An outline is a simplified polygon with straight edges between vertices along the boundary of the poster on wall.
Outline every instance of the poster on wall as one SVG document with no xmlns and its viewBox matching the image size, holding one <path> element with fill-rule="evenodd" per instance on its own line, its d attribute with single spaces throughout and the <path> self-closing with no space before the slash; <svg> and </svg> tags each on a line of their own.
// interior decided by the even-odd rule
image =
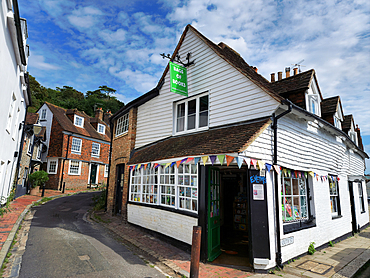
<svg viewBox="0 0 370 278">
<path fill-rule="evenodd" d="M 169 62 L 170 72 L 170 91 L 184 96 L 188 96 L 187 74 L 187 72 L 186 68 L 171 62 Z"/>
<path fill-rule="evenodd" d="M 263 184 L 253 184 L 253 200 L 264 200 L 264 189 Z"/>
</svg>

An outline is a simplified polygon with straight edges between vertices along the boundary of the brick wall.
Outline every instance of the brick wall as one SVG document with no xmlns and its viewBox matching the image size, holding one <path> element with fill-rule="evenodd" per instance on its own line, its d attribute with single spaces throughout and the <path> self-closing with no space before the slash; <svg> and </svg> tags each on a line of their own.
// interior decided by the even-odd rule
<svg viewBox="0 0 370 278">
<path fill-rule="evenodd" d="M 123 134 L 118 137 L 115 137 L 115 133 L 116 125 L 117 120 L 114 121 L 113 134 L 112 149 L 111 166 L 109 174 L 109 185 L 107 206 L 107 210 L 115 214 L 116 194 L 116 181 L 117 177 L 116 168 L 118 164 L 125 164 L 124 184 L 122 202 L 121 214 L 125 221 L 127 218 L 127 205 L 128 187 L 129 171 L 127 171 L 127 163 L 129 160 L 131 151 L 134 149 L 136 136 L 136 128 L 137 112 L 137 108 L 132 108 L 129 112 L 129 123 L 128 132 Z"/>
</svg>

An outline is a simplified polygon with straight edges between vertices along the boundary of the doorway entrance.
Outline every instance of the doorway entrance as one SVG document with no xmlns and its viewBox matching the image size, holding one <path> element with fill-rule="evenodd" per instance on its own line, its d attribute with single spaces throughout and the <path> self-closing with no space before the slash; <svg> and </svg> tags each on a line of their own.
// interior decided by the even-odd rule
<svg viewBox="0 0 370 278">
<path fill-rule="evenodd" d="M 353 183 L 353 181 L 348 181 L 350 197 L 351 214 L 352 220 L 352 233 L 353 235 L 358 232 L 357 224 L 356 213 L 354 198 Z"/>
<path fill-rule="evenodd" d="M 116 167 L 117 178 L 116 183 L 116 191 L 115 208 L 115 212 L 116 214 L 120 214 L 122 209 L 122 202 L 123 192 L 124 180 L 124 176 L 125 164 L 118 164 Z"/>
<path fill-rule="evenodd" d="M 91 164 L 90 175 L 90 185 L 96 185 L 97 181 L 96 183 L 97 179 L 97 165 L 95 164 Z"/>
<path fill-rule="evenodd" d="M 209 189 L 208 200 L 209 205 L 208 234 L 209 248 L 211 240 L 214 245 L 212 249 L 207 252 L 213 256 L 208 256 L 208 260 L 215 264 L 226 265 L 231 265 L 248 268 L 250 267 L 249 258 L 249 248 L 248 205 L 248 189 L 247 169 L 232 168 L 228 167 L 210 168 L 209 179 L 211 181 L 215 180 L 217 182 L 209 182 Z M 215 237 L 216 233 L 214 228 L 218 228 L 218 243 Z M 215 216 L 214 213 L 219 211 L 218 216 Z M 214 247 L 218 246 L 219 253 Z M 212 208 L 212 201 L 214 207 L 216 202 L 216 207 Z M 217 204 L 220 204 L 218 209 Z"/>
</svg>

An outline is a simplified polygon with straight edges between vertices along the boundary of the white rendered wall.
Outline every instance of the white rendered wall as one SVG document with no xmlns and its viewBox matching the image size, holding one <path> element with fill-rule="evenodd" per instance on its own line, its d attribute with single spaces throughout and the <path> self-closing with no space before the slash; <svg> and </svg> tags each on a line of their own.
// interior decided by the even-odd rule
<svg viewBox="0 0 370 278">
<path fill-rule="evenodd" d="M 213 127 L 268 116 L 277 108 L 278 102 L 264 92 L 251 81 L 234 68 L 222 58 L 220 57 L 190 30 L 189 30 L 180 48 L 179 53 L 181 57 L 186 57 L 187 52 L 191 52 L 191 60 L 195 60 L 195 64 L 187 68 L 188 84 L 189 97 L 208 91 L 209 93 L 209 127 Z M 135 148 L 137 148 L 173 135 L 173 128 L 174 102 L 185 98 L 186 97 L 170 92 L 170 78 L 169 71 L 165 77 L 165 81 L 159 95 L 153 99 L 138 107 L 136 142 Z"/>
<path fill-rule="evenodd" d="M 146 228 L 173 238 L 191 245 L 192 243 L 192 236 L 193 226 L 198 226 L 198 219 L 193 217 L 187 216 L 184 215 L 150 207 L 139 206 L 131 204 L 128 204 L 127 209 L 127 216 L 128 222 Z"/>
<path fill-rule="evenodd" d="M 37 112 L 39 115 L 39 119 L 41 119 L 41 114 L 43 109 L 46 109 L 46 119 L 44 120 L 40 120 L 40 123 L 41 125 L 46 127 L 46 138 L 45 143 L 48 149 L 49 149 L 50 136 L 51 132 L 52 123 L 53 119 L 53 115 L 51 111 L 47 105 L 45 104 L 43 104 L 39 109 Z M 44 152 L 46 153 L 42 153 L 42 155 L 41 160 L 45 163 L 48 152 Z"/>
<path fill-rule="evenodd" d="M 0 6 L 0 93 L 1 97 L 0 106 L 0 192 L 0 198 L 3 197 L 0 202 L 4 202 L 10 191 L 13 183 L 18 158 L 14 157 L 14 153 L 19 150 L 20 139 L 22 132 L 19 128 L 20 124 L 24 119 L 26 108 L 27 96 L 24 95 L 25 89 L 25 84 L 22 84 L 21 75 L 23 75 L 26 69 L 23 65 L 18 65 L 16 54 L 14 51 L 15 45 L 9 28 L 15 28 L 14 26 L 10 26 L 9 23 L 15 24 L 12 19 L 13 13 L 8 7 L 7 1 L 1 1 Z M 9 113 L 13 114 L 8 125 Z M 15 97 L 15 101 L 13 103 L 13 93 Z M 12 103 L 13 109 L 10 108 Z"/>
</svg>

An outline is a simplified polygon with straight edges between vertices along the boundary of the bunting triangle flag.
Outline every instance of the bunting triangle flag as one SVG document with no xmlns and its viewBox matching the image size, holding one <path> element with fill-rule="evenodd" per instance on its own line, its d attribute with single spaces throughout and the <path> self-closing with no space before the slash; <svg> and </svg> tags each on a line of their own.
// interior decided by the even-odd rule
<svg viewBox="0 0 370 278">
<path fill-rule="evenodd" d="M 191 158 L 185 158 L 181 160 L 181 164 L 185 162 L 188 163 L 194 158 L 189 157 Z"/>
<path fill-rule="evenodd" d="M 248 168 L 250 168 L 251 160 L 250 158 L 245 157 L 244 160 L 248 166 Z"/>
<path fill-rule="evenodd" d="M 157 163 L 156 163 L 155 164 L 154 168 L 156 169 L 161 165 Z"/>
<path fill-rule="evenodd" d="M 195 158 L 194 159 L 194 164 L 197 164 L 199 162 L 200 158 L 201 157 L 197 157 Z"/>
<path fill-rule="evenodd" d="M 130 167 L 132 166 L 127 166 L 127 170 L 130 171 Z"/>
<path fill-rule="evenodd" d="M 267 163 L 265 163 L 265 166 L 268 172 L 270 172 L 272 165 Z"/>
<path fill-rule="evenodd" d="M 300 179 L 301 177 L 301 172 L 299 170 L 298 175 Z"/>
<path fill-rule="evenodd" d="M 307 172 L 304 172 L 304 175 L 307 180 L 308 176 Z"/>
<path fill-rule="evenodd" d="M 240 169 L 243 163 L 244 159 L 244 158 L 238 156 L 237 158 L 236 156 L 238 166 L 239 168 Z"/>
<path fill-rule="evenodd" d="M 172 166 L 177 162 L 172 162 L 170 166 L 170 167 L 174 167 Z"/>
<path fill-rule="evenodd" d="M 316 178 L 318 182 L 319 176 L 320 175 L 316 175 Z"/>
<path fill-rule="evenodd" d="M 251 159 L 251 163 L 255 168 L 256 170 L 257 168 L 257 160 L 255 159 Z"/>
<path fill-rule="evenodd" d="M 168 167 L 172 164 L 170 163 L 166 163 L 165 166 L 166 169 Z"/>
<path fill-rule="evenodd" d="M 203 156 L 202 159 L 204 167 L 205 165 L 208 160 L 208 156 Z"/>
<path fill-rule="evenodd" d="M 312 177 L 314 177 L 314 172 L 310 171 L 308 174 Z"/>
<path fill-rule="evenodd" d="M 288 174 L 288 177 L 291 177 L 291 170 L 287 170 Z"/>
<path fill-rule="evenodd" d="M 226 156 L 227 166 L 229 166 L 229 165 L 234 159 L 234 157 L 227 155 Z"/>
<path fill-rule="evenodd" d="M 183 160 L 180 160 L 176 162 L 177 168 L 179 167 L 182 161 Z"/>
<path fill-rule="evenodd" d="M 149 164 L 144 164 L 144 168 L 146 171 L 146 169 L 148 165 Z"/>
<path fill-rule="evenodd" d="M 263 166 L 264 164 L 262 160 L 258 160 L 257 162 L 259 170 L 263 170 Z"/>
<path fill-rule="evenodd" d="M 283 174 L 286 178 L 287 174 L 287 169 L 284 168 L 282 171 L 283 171 Z"/>
<path fill-rule="evenodd" d="M 142 164 L 138 164 L 137 169 L 139 169 L 140 171 Z"/>
<path fill-rule="evenodd" d="M 212 165 L 213 165 L 217 157 L 214 155 L 208 157 L 210 158 Z"/>
<path fill-rule="evenodd" d="M 220 162 L 221 166 L 223 165 L 225 157 L 225 155 L 217 155 L 217 157 Z"/>
<path fill-rule="evenodd" d="M 152 164 L 150 163 L 146 164 L 148 165 L 149 169 L 151 169 Z"/>
<path fill-rule="evenodd" d="M 280 167 L 277 165 L 273 165 L 275 171 L 279 174 L 280 174 Z"/>
</svg>

